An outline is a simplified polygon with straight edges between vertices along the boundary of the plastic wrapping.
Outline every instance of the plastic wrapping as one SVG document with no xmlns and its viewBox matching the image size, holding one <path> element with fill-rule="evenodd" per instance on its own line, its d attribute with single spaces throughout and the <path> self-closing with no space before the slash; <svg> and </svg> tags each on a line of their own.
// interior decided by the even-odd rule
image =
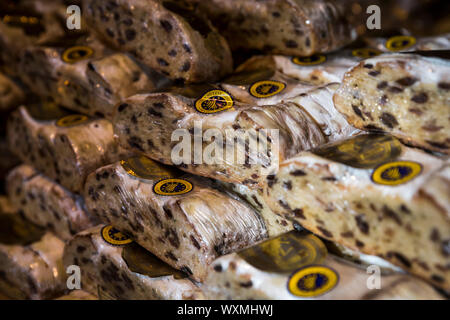
<svg viewBox="0 0 450 320">
<path fill-rule="evenodd" d="M 90 212 L 99 216 L 102 221 L 110 223 L 123 232 L 132 236 L 135 241 L 170 265 L 191 275 L 193 279 L 200 281 L 204 278 L 207 266 L 217 257 L 240 249 L 267 238 L 267 230 L 263 220 L 251 207 L 211 187 L 208 180 L 172 170 L 145 157 L 136 157 L 100 168 L 88 177 L 85 187 L 85 201 Z"/>
<path fill-rule="evenodd" d="M 52 96 L 56 102 L 72 110 L 93 116 L 104 116 L 108 118 L 112 117 L 115 105 L 128 96 L 141 92 L 153 92 L 160 83 L 158 77 L 149 76 L 139 66 L 136 62 L 126 55 L 119 53 L 112 54 L 93 37 L 80 36 L 79 38 L 71 39 L 52 43 L 47 46 L 30 46 L 21 53 L 20 78 L 29 86 L 30 90 L 40 96 Z"/>
<path fill-rule="evenodd" d="M 300 233 L 294 231 L 273 239 L 269 240 L 239 253 L 235 253 L 219 258 L 212 264 L 206 281 L 203 287 L 206 296 L 210 299 L 264 299 L 287 300 L 299 299 L 334 300 L 357 299 L 426 299 L 437 300 L 444 299 L 433 288 L 422 281 L 404 274 L 394 273 L 381 273 L 381 285 L 379 289 L 374 288 L 375 282 L 369 277 L 374 276 L 359 266 L 328 254 L 325 246 L 318 238 L 310 234 Z"/>
<path fill-rule="evenodd" d="M 106 119 L 89 118 L 83 115 L 70 114 L 53 105 L 46 104 L 28 108 L 21 107 L 11 115 L 7 127 L 9 144 L 13 152 L 24 162 L 32 166 L 53 180 L 75 193 L 81 192 L 86 176 L 94 170 L 102 165 L 116 161 L 129 154 L 118 146 L 114 140 L 112 124 Z"/>
<path fill-rule="evenodd" d="M 81 285 L 82 289 L 96 295 L 103 300 L 119 299 L 128 300 L 159 299 L 170 299 L 174 300 L 187 299 L 202 299 L 203 295 L 200 289 L 183 274 L 169 266 L 131 241 L 126 236 L 110 226 L 99 225 L 99 226 L 86 230 L 78 234 L 67 244 L 64 254 L 64 266 L 75 265 L 80 266 L 81 274 Z"/>
<path fill-rule="evenodd" d="M 415 37 L 412 35 L 405 33 L 400 33 L 397 35 L 393 35 L 389 37 L 385 37 L 365 38 L 365 42 L 372 47 L 377 49 L 383 52 L 398 52 L 417 51 L 440 50 L 448 50 L 450 47 L 450 33 L 445 34 L 441 34 L 437 36 L 423 37 Z"/>
<path fill-rule="evenodd" d="M 344 114 L 350 123 L 356 127 L 367 130 L 388 132 L 409 144 L 444 153 L 450 153 L 450 110 L 449 106 L 450 96 L 450 64 L 448 60 L 411 54 L 389 54 L 366 60 L 347 73 L 341 86 L 336 92 L 334 99 L 337 110 Z"/>
<path fill-rule="evenodd" d="M 292 222 L 286 219 L 283 216 L 275 214 L 266 203 L 263 196 L 263 190 L 261 189 L 254 190 L 243 185 L 223 182 L 217 180 L 212 183 L 217 189 L 228 192 L 232 196 L 237 197 L 249 203 L 261 216 L 265 224 L 269 238 L 275 237 L 294 229 Z"/>
<path fill-rule="evenodd" d="M 8 176 L 7 183 L 7 188 L 9 197 L 19 211 L 20 210 L 25 218 L 36 225 L 50 230 L 59 237 L 64 240 L 69 240 L 72 236 L 81 231 L 94 226 L 99 223 L 95 218 L 90 215 L 84 207 L 84 199 L 78 195 L 73 194 L 27 165 L 21 165 L 13 170 Z"/>
<path fill-rule="evenodd" d="M 6 199 L 2 197 L 0 200 L 0 273 L 0 291 L 11 298 L 20 299 L 42 299 L 51 298 L 63 293 L 65 286 L 65 275 L 62 265 L 62 257 L 64 246 L 63 242 L 52 234 L 30 224 L 21 217 L 15 210 L 11 208 Z"/>
<path fill-rule="evenodd" d="M 351 14 L 342 6 L 336 2 L 330 1 L 319 1 L 301 0 L 291 1 L 283 0 L 262 2 L 254 0 L 244 2 L 237 0 L 215 0 L 209 1 L 189 0 L 188 2 L 198 4 L 199 9 L 207 15 L 217 26 L 219 30 L 228 40 L 233 50 L 239 48 L 260 50 L 279 54 L 307 56 L 317 52 L 329 52 L 344 46 L 356 38 L 356 32 L 347 21 L 346 17 Z"/>
<path fill-rule="evenodd" d="M 173 153 L 177 158 L 176 147 L 180 145 L 187 146 L 185 136 L 188 135 L 187 158 L 184 154 L 179 160 L 182 170 L 224 181 L 243 184 L 251 188 L 262 186 L 265 172 L 276 166 L 278 162 L 297 153 L 323 144 L 337 137 L 341 138 L 354 134 L 355 130 L 346 123 L 345 119 L 334 111 L 332 96 L 337 85 L 335 84 L 313 90 L 301 97 L 292 99 L 286 103 L 269 106 L 252 106 L 235 101 L 228 93 L 214 86 L 188 87 L 183 91 L 183 95 L 172 93 L 162 93 L 133 96 L 127 99 L 119 108 L 114 120 L 114 129 L 120 144 L 161 162 L 172 165 Z M 212 143 L 205 138 L 199 149 L 195 140 L 203 137 L 210 128 L 216 133 L 220 133 L 223 139 L 217 139 Z M 222 156 L 208 157 L 204 152 L 213 146 L 222 151 Z M 176 136 L 181 130 L 184 135 Z M 250 150 L 250 146 L 258 146 Z M 297 100 L 301 105 L 295 104 Z"/>
<path fill-rule="evenodd" d="M 376 255 L 447 290 L 449 289 L 449 274 L 446 268 L 450 261 L 448 253 L 450 198 L 448 183 L 450 168 L 448 161 L 438 158 L 416 149 L 406 147 L 393 137 L 377 135 L 363 135 L 342 142 L 325 146 L 309 152 L 304 152 L 282 163 L 278 174 L 268 176 L 268 184 L 264 192 L 266 202 L 274 211 L 284 215 L 288 219 L 293 219 L 307 229 L 353 250 L 372 255 Z M 284 188 L 285 182 L 292 186 L 290 190 Z"/>
<path fill-rule="evenodd" d="M 213 81 L 221 78 L 232 70 L 232 60 L 231 53 L 225 40 L 216 31 L 205 17 L 199 16 L 192 10 L 178 1 L 138 0 L 118 0 L 112 5 L 100 0 L 91 1 L 84 1 L 86 20 L 95 31 L 112 46 L 119 50 L 128 51 L 144 64 L 179 82 L 196 82 Z M 146 21 L 145 25 L 140 21 Z"/>
</svg>

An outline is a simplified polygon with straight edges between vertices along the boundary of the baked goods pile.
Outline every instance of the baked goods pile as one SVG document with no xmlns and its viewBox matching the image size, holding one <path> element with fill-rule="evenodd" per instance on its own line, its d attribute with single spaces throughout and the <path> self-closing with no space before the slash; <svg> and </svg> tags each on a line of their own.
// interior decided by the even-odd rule
<svg viewBox="0 0 450 320">
<path fill-rule="evenodd" d="M 0 149 L 2 153 L 0 171 L 0 293 L 14 299 L 418 299 L 448 299 L 450 292 L 450 64 L 450 27 L 437 18 L 429 33 L 413 35 L 405 29 L 393 32 L 362 30 L 361 17 L 367 1 L 307 0 L 181 0 L 84 0 L 77 3 L 81 8 L 81 29 L 67 29 L 66 1 L 43 0 L 5 1 L 0 4 Z M 419 18 L 424 10 L 433 8 L 441 1 L 419 1 L 414 5 L 400 5 L 403 15 Z M 377 270 L 383 285 L 379 288 L 369 270 Z M 385 1 L 382 9 L 399 8 L 395 1 Z M 396 17 L 387 18 L 383 29 L 395 26 Z M 410 26 L 409 19 L 400 19 L 406 29 Z"/>
</svg>

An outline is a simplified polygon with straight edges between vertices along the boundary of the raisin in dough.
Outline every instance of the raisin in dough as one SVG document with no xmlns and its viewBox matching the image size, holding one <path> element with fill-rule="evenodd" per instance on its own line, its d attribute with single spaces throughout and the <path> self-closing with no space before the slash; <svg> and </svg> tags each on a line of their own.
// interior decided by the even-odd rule
<svg viewBox="0 0 450 320">
<path fill-rule="evenodd" d="M 43 299 L 55 297 L 63 293 L 65 288 L 64 271 L 62 264 L 62 256 L 64 248 L 64 242 L 49 232 L 45 233 L 45 231 L 33 225 L 26 221 L 5 197 L 0 197 L 0 229 L 1 233 L 0 238 L 0 292 L 2 292 L 11 298 L 18 299 Z"/>
<path fill-rule="evenodd" d="M 165 164 L 172 164 L 172 152 L 178 155 L 176 150 L 183 141 L 180 137 L 172 139 L 172 133 L 178 129 L 185 129 L 191 136 L 204 134 L 207 129 L 214 129 L 222 134 L 222 139 L 218 139 L 213 143 L 204 140 L 201 150 L 195 147 L 192 137 L 191 158 L 176 159 L 181 169 L 196 174 L 228 182 L 244 184 L 254 189 L 263 184 L 263 176 L 272 166 L 276 166 L 277 158 L 276 148 L 279 148 L 279 162 L 303 150 L 307 150 L 313 147 L 351 135 L 355 131 L 335 109 L 331 99 L 337 84 L 321 87 L 277 105 L 263 106 L 254 106 L 233 101 L 233 107 L 225 110 L 208 114 L 197 111 L 202 98 L 212 94 L 212 98 L 207 98 L 204 103 L 213 101 L 215 90 L 221 88 L 207 86 L 194 89 L 187 89 L 183 92 L 148 94 L 136 95 L 126 100 L 119 106 L 113 122 L 115 132 L 121 145 Z M 205 154 L 204 150 L 214 145 L 223 151 L 223 156 L 205 157 L 200 165 L 198 158 Z M 273 153 L 271 158 L 265 151 L 246 151 L 245 158 L 240 156 L 245 152 L 245 144 L 252 145 L 258 144 Z M 279 130 L 279 144 L 276 143 L 276 132 L 271 130 Z M 235 158 L 231 157 L 227 150 L 234 150 Z M 232 99 L 225 91 L 220 91 L 225 95 Z M 268 136 L 258 140 L 264 133 Z M 268 129 L 264 132 L 257 131 L 261 129 Z M 261 132 L 252 136 L 252 132 Z M 237 136 L 235 141 L 233 135 Z"/>
<path fill-rule="evenodd" d="M 80 266 L 81 272 L 81 288 L 91 294 L 98 295 L 100 299 L 143 300 L 156 299 L 173 300 L 188 299 L 203 299 L 202 292 L 194 283 L 182 276 L 177 270 L 173 269 L 143 249 L 133 243 L 122 245 L 112 245 L 106 242 L 101 234 L 105 225 L 100 225 L 77 234 L 66 246 L 63 259 L 65 266 L 76 265 Z M 132 245 L 132 250 L 138 250 L 139 255 L 125 255 Z M 148 261 L 146 267 L 141 265 Z"/>
<path fill-rule="evenodd" d="M 130 153 L 121 149 L 114 140 L 112 124 L 107 119 L 97 119 L 79 115 L 71 115 L 67 117 L 63 117 L 56 107 L 52 109 L 41 108 L 31 112 L 25 107 L 21 107 L 10 116 L 7 128 L 10 147 L 17 157 L 74 193 L 80 193 L 86 176 L 98 167 L 118 160 Z M 52 120 L 61 117 L 58 121 Z"/>
<path fill-rule="evenodd" d="M 186 7 L 175 1 L 145 0 L 115 0 L 106 2 L 98 0 L 84 0 L 86 20 L 98 34 L 116 49 L 129 52 L 146 65 L 177 81 L 196 82 L 213 81 L 221 78 L 232 70 L 232 60 L 230 51 L 226 42 L 212 26 L 208 20 Z"/>
<path fill-rule="evenodd" d="M 376 255 L 447 290 L 450 288 L 449 257 L 450 225 L 449 226 L 450 198 L 448 186 L 450 167 L 448 161 L 430 155 L 417 149 L 405 147 L 392 137 L 377 135 L 364 135 L 308 152 L 303 152 L 281 164 L 277 175 L 268 175 L 268 183 L 264 192 L 265 200 L 274 212 L 288 219 L 293 219 L 309 230 L 325 238 L 365 254 Z"/>
<path fill-rule="evenodd" d="M 363 130 L 388 132 L 409 144 L 444 153 L 450 153 L 450 64 L 448 60 L 426 57 L 410 54 L 389 54 L 366 60 L 351 70 L 345 75 L 344 80 L 334 96 L 334 101 L 337 109 L 346 116 L 348 121 L 354 126 Z"/>
<path fill-rule="evenodd" d="M 233 50 L 240 48 L 261 50 L 267 52 L 288 55 L 310 56 L 315 53 L 333 51 L 349 43 L 356 38 L 356 32 L 347 21 L 345 9 L 336 2 L 332 1 L 314 0 L 274 0 L 261 2 L 256 0 L 247 1 L 231 0 L 218 0 L 208 1 L 190 0 L 189 2 L 198 3 L 199 9 L 208 15 L 229 42 Z"/>
<path fill-rule="evenodd" d="M 6 112 L 13 108 L 17 106 L 24 101 L 25 95 L 22 89 L 12 80 L 4 75 L 0 73 L 0 113 Z"/>
<path fill-rule="evenodd" d="M 94 218 L 89 215 L 84 207 L 84 201 L 79 195 L 73 194 L 27 165 L 21 165 L 13 170 L 8 176 L 7 183 L 7 188 L 9 197 L 19 211 L 20 209 L 25 218 L 36 225 L 50 230 L 59 237 L 64 240 L 68 240 L 75 234 L 97 224 Z"/>
<path fill-rule="evenodd" d="M 420 280 L 408 275 L 396 273 L 381 273 L 382 285 L 380 290 L 368 288 L 370 273 L 368 274 L 365 268 L 326 253 L 326 248 L 322 245 L 325 251 L 317 254 L 314 259 L 306 253 L 312 248 L 301 243 L 311 243 L 311 237 L 320 242 L 318 238 L 310 235 L 306 236 L 296 235 L 290 233 L 268 241 L 238 253 L 234 253 L 218 258 L 210 267 L 208 276 L 203 287 L 207 299 L 232 299 L 237 300 L 256 299 L 283 300 L 306 299 L 324 300 L 387 299 L 418 300 L 439 300 L 444 299 L 432 287 Z M 306 281 L 301 284 L 309 289 L 310 296 L 294 295 L 289 289 L 290 280 L 294 282 L 296 270 L 305 271 L 311 270 L 318 265 L 324 267 L 333 274 L 337 275 L 338 279 L 335 286 L 316 294 L 312 293 L 314 285 Z M 320 281 L 316 277 L 315 289 L 320 290 Z M 277 263 L 284 263 L 283 268 L 277 269 Z M 334 276 L 330 275 L 327 280 L 331 282 Z M 291 253 L 285 257 L 281 252 Z M 259 255 L 255 260 L 254 256 L 255 253 Z M 287 264 L 292 269 L 287 268 Z"/>
<path fill-rule="evenodd" d="M 218 256 L 232 252 L 253 244 L 267 237 L 267 229 L 262 218 L 249 206 L 211 187 L 209 182 L 204 179 L 183 173 L 166 173 L 164 166 L 145 158 L 131 158 L 125 163 L 133 163 L 137 160 L 141 162 L 152 163 L 145 180 L 128 173 L 130 169 L 123 166 L 120 162 L 100 168 L 90 175 L 86 182 L 84 196 L 88 210 L 105 223 L 110 223 L 123 232 L 132 236 L 135 241 L 170 265 L 189 274 L 196 280 L 200 281 L 204 279 L 207 266 Z M 155 184 L 165 177 L 177 177 L 180 174 L 184 185 L 191 184 L 193 189 L 188 193 L 169 195 L 157 193 Z"/>
</svg>

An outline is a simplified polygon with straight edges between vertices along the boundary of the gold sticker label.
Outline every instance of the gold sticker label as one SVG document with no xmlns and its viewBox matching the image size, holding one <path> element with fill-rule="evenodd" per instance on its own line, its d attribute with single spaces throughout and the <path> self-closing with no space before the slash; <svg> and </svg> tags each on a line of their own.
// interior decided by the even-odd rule
<svg viewBox="0 0 450 320">
<path fill-rule="evenodd" d="M 62 55 L 62 60 L 67 63 L 75 63 L 88 58 L 93 55 L 94 52 L 92 48 L 85 46 L 75 46 L 65 50 Z"/>
<path fill-rule="evenodd" d="M 181 174 L 175 168 L 171 168 L 162 164 L 156 162 L 144 156 L 138 156 L 123 160 L 120 161 L 121 165 L 126 172 L 130 175 L 139 178 L 149 180 L 158 180 L 166 178 L 173 178 Z"/>
<path fill-rule="evenodd" d="M 109 225 L 110 226 L 106 226 L 101 229 L 101 235 L 105 242 L 112 245 L 116 246 L 120 246 L 128 244 L 134 241 L 131 239 L 126 235 L 114 228 L 113 226 Z"/>
<path fill-rule="evenodd" d="M 77 125 L 84 123 L 89 119 L 88 117 L 84 115 L 80 115 L 76 114 L 77 115 L 70 115 L 62 118 L 57 121 L 57 126 L 62 127 L 69 127 Z"/>
<path fill-rule="evenodd" d="M 206 93 L 199 99 L 195 102 L 195 106 L 196 110 L 202 113 L 207 113 L 207 114 L 219 112 L 226 110 L 233 107 L 234 103 L 233 99 L 230 94 L 222 90 L 211 90 Z"/>
<path fill-rule="evenodd" d="M 390 38 L 389 38 L 386 43 L 386 48 L 391 51 L 395 51 L 393 52 L 404 50 L 409 48 L 415 45 L 416 43 L 416 38 L 409 36 L 395 36 Z"/>
<path fill-rule="evenodd" d="M 380 55 L 382 52 L 379 50 L 371 48 L 359 48 L 361 49 L 356 49 L 352 51 L 352 55 L 359 58 L 366 59 Z"/>
<path fill-rule="evenodd" d="M 305 66 L 318 65 L 323 63 L 326 62 L 327 59 L 325 55 L 317 54 L 318 55 L 313 55 L 309 57 L 295 57 L 292 59 L 293 63 L 298 65 Z"/>
<path fill-rule="evenodd" d="M 313 235 L 302 232 L 292 231 L 291 232 L 270 240 L 264 242 L 239 252 L 239 256 L 252 266 L 258 269 L 266 272 L 285 273 L 290 273 L 301 267 L 308 265 L 321 263 L 327 255 L 327 251 L 326 247 L 320 239 Z"/>
<path fill-rule="evenodd" d="M 153 190 L 156 194 L 165 196 L 169 196 L 180 195 L 185 194 L 189 192 L 193 189 L 193 185 L 189 181 L 182 179 L 165 179 L 158 182 L 154 185 Z"/>
<path fill-rule="evenodd" d="M 266 98 L 271 97 L 280 93 L 285 89 L 286 85 L 283 83 L 278 81 L 268 80 L 262 80 L 264 81 L 259 81 L 255 83 L 251 86 L 249 90 L 251 95 L 257 98 Z"/>
<path fill-rule="evenodd" d="M 341 142 L 335 143 L 313 150 L 312 152 L 317 155 L 333 161 L 342 163 L 352 167 L 364 169 L 370 169 L 387 162 L 395 160 L 402 153 L 402 145 L 397 139 L 389 136 L 373 134 L 374 135 L 361 135 Z"/>
<path fill-rule="evenodd" d="M 130 245 L 125 247 L 122 252 L 122 256 L 128 267 L 131 271 L 140 274 L 153 278 L 167 276 L 172 276 L 176 279 L 182 279 L 187 277 L 187 275 L 180 271 L 173 268 L 137 244 L 134 243 Z"/>
<path fill-rule="evenodd" d="M 338 274 L 333 269 L 323 266 L 316 265 L 318 266 L 312 266 L 306 267 L 295 272 L 291 275 L 288 281 L 288 291 L 295 296 L 307 298 L 322 295 L 330 291 L 338 284 L 339 278 Z"/>
<path fill-rule="evenodd" d="M 372 175 L 372 181 L 377 184 L 385 185 L 394 186 L 406 183 L 410 181 L 420 174 L 422 170 L 422 166 L 418 163 L 410 161 L 394 161 L 396 162 L 391 162 L 381 165 L 375 169 Z"/>
</svg>

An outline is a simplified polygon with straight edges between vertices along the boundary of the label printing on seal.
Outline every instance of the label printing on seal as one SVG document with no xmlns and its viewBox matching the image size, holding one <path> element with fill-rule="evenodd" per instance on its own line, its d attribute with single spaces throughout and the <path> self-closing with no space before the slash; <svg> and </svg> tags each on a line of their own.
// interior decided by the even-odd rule
<svg viewBox="0 0 450 320">
<path fill-rule="evenodd" d="M 352 51 L 352 55 L 359 58 L 366 59 L 374 57 L 380 55 L 382 52 L 379 50 L 371 48 L 360 48 Z"/>
<path fill-rule="evenodd" d="M 226 110 L 233 107 L 234 101 L 230 94 L 220 89 L 212 90 L 207 92 L 200 98 L 195 102 L 195 107 L 198 112 L 209 114 L 219 112 Z"/>
<path fill-rule="evenodd" d="M 265 272 L 284 273 L 290 273 L 301 267 L 308 265 L 321 263 L 327 255 L 327 248 L 321 240 L 312 234 L 308 234 L 303 232 L 291 231 L 291 232 L 261 243 L 257 245 L 244 250 L 238 253 L 241 258 L 254 267 Z"/>
<path fill-rule="evenodd" d="M 109 225 L 104 227 L 101 230 L 101 235 L 105 242 L 106 242 L 111 245 L 116 246 L 120 246 L 129 244 L 133 242 L 133 240 L 131 239 L 126 235 L 116 229 L 113 226 Z"/>
<path fill-rule="evenodd" d="M 279 81 L 269 80 L 262 80 L 264 81 L 259 81 L 254 83 L 250 88 L 249 91 L 251 95 L 257 98 L 266 98 L 271 97 L 280 93 L 286 88 L 285 84 Z"/>
<path fill-rule="evenodd" d="M 390 38 L 386 41 L 386 45 L 385 45 L 388 50 L 396 52 L 399 51 L 407 49 L 415 45 L 416 43 L 416 38 L 415 38 L 411 36 L 395 36 Z"/>
<path fill-rule="evenodd" d="M 406 183 L 410 181 L 420 174 L 422 170 L 422 166 L 418 163 L 410 161 L 395 161 L 380 165 L 374 170 L 372 176 L 372 180 L 374 183 L 383 185 L 394 186 Z"/>
<path fill-rule="evenodd" d="M 313 55 L 309 57 L 294 57 L 292 60 L 293 63 L 299 65 L 303 66 L 307 66 L 318 65 L 323 63 L 326 62 L 327 58 L 326 56 L 321 54 L 316 54 L 318 55 Z"/>
<path fill-rule="evenodd" d="M 402 145 L 396 138 L 385 135 L 372 134 L 368 135 L 361 135 L 341 142 L 335 143 L 313 150 L 312 152 L 317 155 L 333 161 L 342 163 L 349 166 L 362 169 L 371 169 L 376 167 L 381 164 L 394 160 L 399 157 L 402 152 Z"/>
<path fill-rule="evenodd" d="M 172 196 L 185 194 L 189 192 L 193 189 L 193 185 L 189 181 L 182 179 L 176 179 L 172 178 L 170 179 L 164 179 L 158 182 L 154 185 L 153 190 L 156 194 L 166 196 Z"/>
<path fill-rule="evenodd" d="M 172 276 L 176 279 L 182 279 L 187 277 L 187 275 L 180 271 L 173 268 L 137 244 L 134 243 L 130 245 L 125 247 L 122 252 L 122 257 L 126 263 L 130 271 L 147 276 L 153 278 L 167 276 Z"/>
<path fill-rule="evenodd" d="M 92 48 L 85 46 L 75 46 L 65 50 L 62 54 L 62 60 L 67 63 L 75 63 L 88 58 L 93 55 L 94 52 Z"/>
<path fill-rule="evenodd" d="M 90 119 L 87 116 L 78 114 L 74 114 L 76 115 L 71 115 L 64 117 L 60 119 L 56 122 L 56 125 L 60 127 L 69 127 L 81 124 L 86 122 Z"/>
<path fill-rule="evenodd" d="M 126 160 L 121 160 L 120 163 L 124 170 L 130 175 L 139 178 L 149 180 L 158 180 L 170 178 L 174 178 L 180 175 L 180 173 L 177 169 L 169 167 L 154 161 L 144 156 L 135 156 L 137 157 L 132 157 Z"/>
<path fill-rule="evenodd" d="M 309 266 L 296 271 L 291 275 L 288 281 L 288 291 L 295 296 L 305 298 L 316 297 L 329 292 L 339 283 L 339 277 L 336 271 L 328 267 L 319 265 Z"/>
</svg>

